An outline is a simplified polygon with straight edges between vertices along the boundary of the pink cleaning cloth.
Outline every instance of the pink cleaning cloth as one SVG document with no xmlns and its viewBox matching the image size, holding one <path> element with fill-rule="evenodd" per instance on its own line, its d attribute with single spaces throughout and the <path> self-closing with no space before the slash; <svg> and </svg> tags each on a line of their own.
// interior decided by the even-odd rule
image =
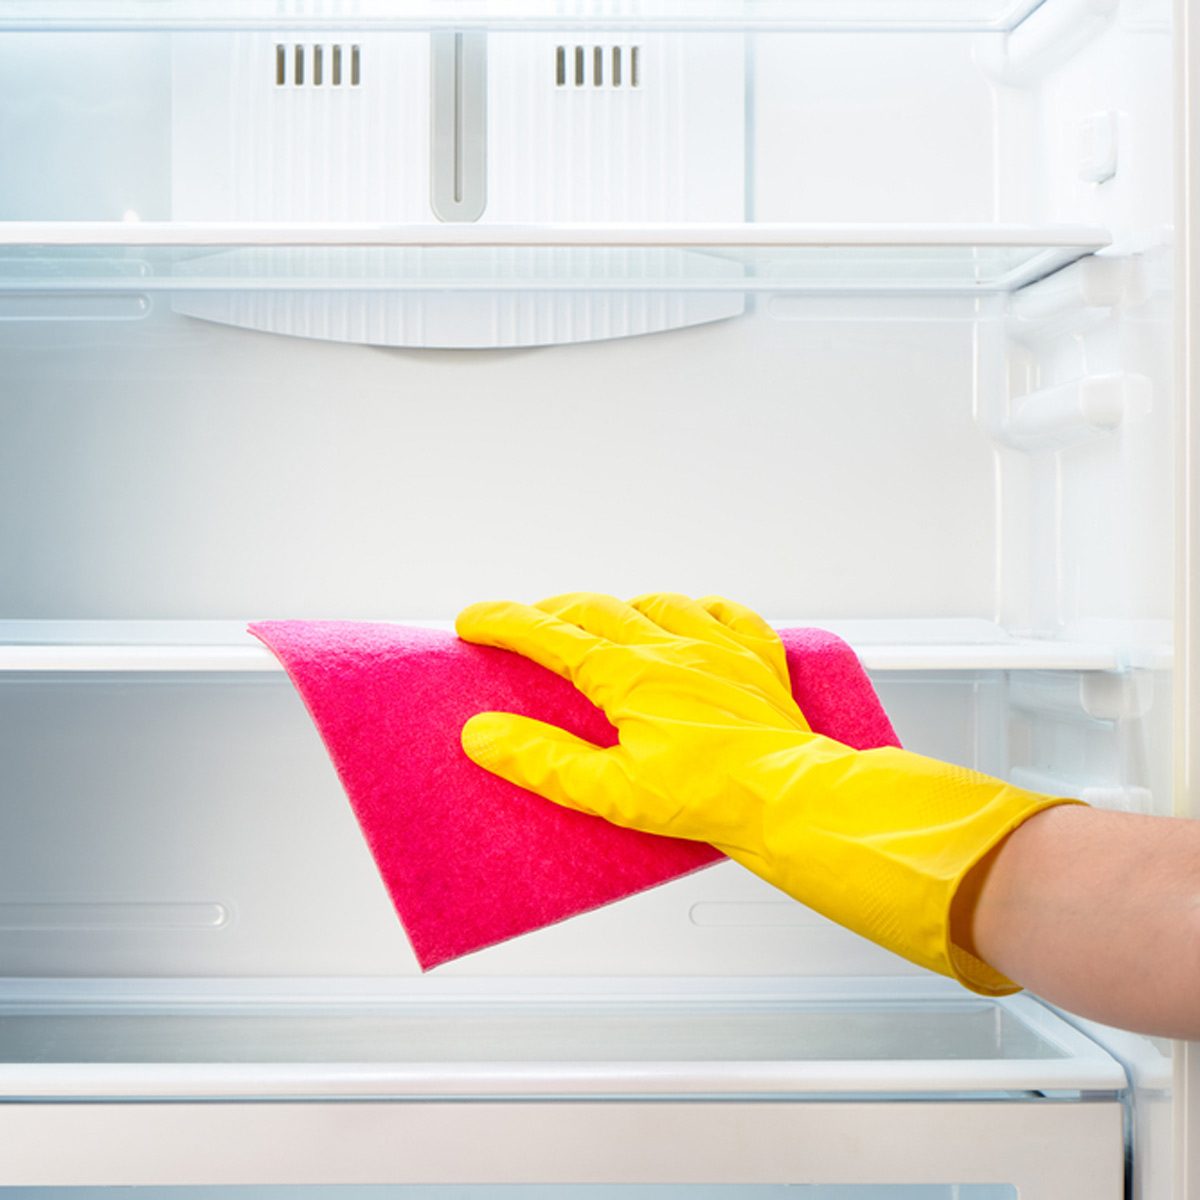
<svg viewBox="0 0 1200 1200">
<path fill-rule="evenodd" d="M 460 730 L 470 715 L 489 710 L 514 712 L 549 721 L 601 746 L 617 742 L 616 729 L 571 683 L 515 653 L 465 643 L 450 633 L 392 624 L 327 621 L 267 621 L 248 627 L 280 660 L 316 722 L 422 970 L 565 919 L 700 869 L 725 857 L 707 844 L 641 833 L 557 805 L 500 779 L 472 763 L 461 749 Z M 815 629 L 783 630 L 793 694 L 814 730 L 858 749 L 900 744 L 854 651 L 834 635 Z"/>
</svg>

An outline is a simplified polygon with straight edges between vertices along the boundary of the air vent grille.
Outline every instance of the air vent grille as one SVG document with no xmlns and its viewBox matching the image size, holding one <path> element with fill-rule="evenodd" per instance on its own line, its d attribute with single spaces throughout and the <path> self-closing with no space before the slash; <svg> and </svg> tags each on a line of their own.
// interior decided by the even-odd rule
<svg viewBox="0 0 1200 1200">
<path fill-rule="evenodd" d="M 308 86 L 357 87 L 361 85 L 362 69 L 361 47 L 356 44 L 293 44 L 275 43 L 274 79 L 276 86 L 304 87 Z"/>
<path fill-rule="evenodd" d="M 554 75 L 556 88 L 639 88 L 642 84 L 642 51 L 640 46 L 558 45 L 555 51 Z"/>
</svg>

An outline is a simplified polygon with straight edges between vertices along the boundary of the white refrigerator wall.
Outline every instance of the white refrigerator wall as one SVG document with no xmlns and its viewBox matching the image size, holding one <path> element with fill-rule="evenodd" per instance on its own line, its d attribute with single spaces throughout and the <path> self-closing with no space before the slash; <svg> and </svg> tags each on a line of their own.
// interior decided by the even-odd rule
<svg viewBox="0 0 1200 1200">
<path fill-rule="evenodd" d="M 1054 299 L 1055 280 L 1013 298 L 749 294 L 744 315 L 691 329 L 584 345 L 462 352 L 365 347 L 252 332 L 179 314 L 161 292 L 131 319 L 3 321 L 5 437 L 0 444 L 0 611 L 15 618 L 447 618 L 470 600 L 591 588 L 627 595 L 656 587 L 734 595 L 776 619 L 981 618 L 1012 632 L 1105 643 L 1134 674 L 961 672 L 880 678 L 902 736 L 914 748 L 1129 807 L 1169 810 L 1168 711 L 1160 650 L 1170 612 L 1171 510 L 1166 133 L 1169 97 L 1149 84 L 1170 53 L 1166 27 L 1135 2 L 1064 64 L 1016 70 L 997 36 L 864 34 L 728 35 L 745 41 L 745 212 L 759 221 L 1082 221 L 1113 225 L 1122 254 L 1109 276 L 1070 285 L 1085 301 Z M 154 940 L 2 933 L 16 972 L 386 971 L 406 965 L 406 951 L 315 738 L 282 681 L 11 678 L 5 767 L 26 804 L 6 808 L 5 872 L 13 893 L 167 905 L 156 919 L 185 925 Z M 170 216 L 171 48 L 167 35 L 8 35 L 0 49 L 25 122 L 3 198 L 6 218 Z M 796 929 L 697 933 L 688 896 L 760 889 L 725 868 L 624 907 L 542 935 L 550 963 L 600 971 L 688 965 L 695 948 L 667 951 L 683 921 L 711 970 L 906 970 L 805 917 Z M 1117 427 L 1015 421 L 1027 396 L 1095 383 L 1120 403 Z M 1105 182 L 1081 184 L 1073 139 L 1093 111 L 1118 112 L 1120 167 Z M 617 930 L 649 927 L 638 906 L 664 913 L 663 939 L 632 946 Z M 507 970 L 540 961 L 536 938 L 492 954 Z"/>
</svg>

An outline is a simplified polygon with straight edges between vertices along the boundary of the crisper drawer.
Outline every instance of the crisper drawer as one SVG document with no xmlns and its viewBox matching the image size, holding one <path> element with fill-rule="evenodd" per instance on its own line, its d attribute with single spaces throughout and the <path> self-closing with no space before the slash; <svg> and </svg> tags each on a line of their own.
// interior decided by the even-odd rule
<svg viewBox="0 0 1200 1200">
<path fill-rule="evenodd" d="M 825 1185 L 827 1200 L 884 1196 L 1117 1200 L 1123 1188 L 1125 1075 L 1104 1051 L 1028 996 L 985 1001 L 942 981 L 498 980 L 423 981 L 9 981 L 0 1008 L 0 1185 L 13 1186 L 406 1185 L 397 1195 L 432 1200 L 497 1195 L 539 1199 L 543 1185 L 595 1185 L 581 1194 L 673 1199 L 701 1186 L 728 1185 L 729 1194 L 770 1197 L 779 1185 Z"/>
</svg>

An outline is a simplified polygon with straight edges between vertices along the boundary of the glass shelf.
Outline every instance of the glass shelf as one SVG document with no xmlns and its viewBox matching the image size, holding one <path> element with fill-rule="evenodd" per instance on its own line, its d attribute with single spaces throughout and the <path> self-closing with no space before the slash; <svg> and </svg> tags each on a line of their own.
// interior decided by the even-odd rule
<svg viewBox="0 0 1200 1200">
<path fill-rule="evenodd" d="M 313 292 L 331 293 L 510 292 L 951 292 L 1010 291 L 1026 285 L 1110 244 L 1106 231 L 1085 227 L 974 225 L 592 225 L 510 226 L 475 224 L 376 226 L 249 225 L 164 223 L 0 222 L 0 293 L 11 310 L 17 297 L 77 296 L 98 293 Z"/>
<path fill-rule="evenodd" d="M 279 662 L 237 621 L 0 621 L 0 672 L 242 672 L 283 674 Z M 1123 666 L 1123 657 L 1113 645 L 1015 637 L 989 621 L 972 619 L 869 621 L 794 620 L 775 620 L 777 628 L 815 625 L 840 635 L 855 648 L 866 670 L 885 672 L 1023 670 L 1112 671 Z M 416 621 L 402 623 L 450 630 L 451 621 Z"/>
<path fill-rule="evenodd" d="M 581 3 L 560 0 L 419 0 L 402 4 L 394 0 L 358 0 L 351 15 L 336 3 L 281 4 L 274 0 L 0 0 L 0 31 L 269 30 L 336 28 L 409 30 L 476 29 L 511 31 L 584 27 L 590 30 L 773 30 L 1009 31 L 1025 20 L 1044 0 L 585 0 Z"/>
<path fill-rule="evenodd" d="M 472 1097 L 738 1095 L 1026 1096 L 1029 1091 L 1112 1094 L 1125 1087 L 1123 1070 L 1102 1049 L 1029 997 L 983 1000 L 934 981 L 779 981 L 754 989 L 744 981 L 536 981 L 444 983 L 427 979 L 406 981 L 9 981 L 0 993 L 0 1096 L 60 1098 L 94 1095 L 124 1098 L 375 1096 Z"/>
</svg>

